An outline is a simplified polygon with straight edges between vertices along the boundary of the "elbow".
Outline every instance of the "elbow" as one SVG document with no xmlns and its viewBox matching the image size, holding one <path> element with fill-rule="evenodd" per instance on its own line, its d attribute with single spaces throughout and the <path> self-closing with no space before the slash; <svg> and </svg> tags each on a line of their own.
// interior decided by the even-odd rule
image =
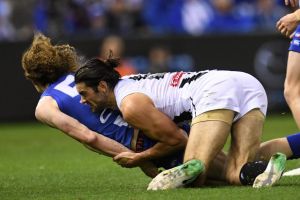
<svg viewBox="0 0 300 200">
<path fill-rule="evenodd" d="M 39 107 L 36 107 L 35 111 L 34 115 L 35 113 L 35 118 L 40 121 L 42 121 L 41 116 L 43 114 L 40 110 Z"/>
<path fill-rule="evenodd" d="M 187 144 L 187 139 L 183 138 L 179 137 L 181 138 L 178 138 L 174 139 L 170 145 L 173 146 L 175 146 L 179 148 L 185 148 Z"/>
<path fill-rule="evenodd" d="M 182 135 L 181 131 L 178 131 L 178 133 L 173 135 L 173 137 L 170 137 L 166 138 L 166 140 L 168 144 L 168 145 L 180 148 L 184 148 L 186 147 L 188 138 L 183 133 Z"/>
<path fill-rule="evenodd" d="M 91 146 L 96 143 L 97 139 L 97 135 L 94 133 L 86 133 L 86 135 L 85 133 L 81 139 L 81 143 L 83 143 L 87 145 Z"/>
</svg>

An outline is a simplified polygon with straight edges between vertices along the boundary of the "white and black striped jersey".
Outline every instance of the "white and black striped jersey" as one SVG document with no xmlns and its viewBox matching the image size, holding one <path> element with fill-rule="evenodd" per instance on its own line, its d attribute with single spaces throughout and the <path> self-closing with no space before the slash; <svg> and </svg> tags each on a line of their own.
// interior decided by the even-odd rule
<svg viewBox="0 0 300 200">
<path fill-rule="evenodd" d="M 132 93 L 142 93 L 150 97 L 157 109 L 169 116 L 172 119 L 177 122 L 189 119 L 209 110 L 219 109 L 223 109 L 223 108 L 232 110 L 243 115 L 249 109 L 254 106 L 260 108 L 265 115 L 266 111 L 267 101 L 265 91 L 257 79 L 250 75 L 242 72 L 226 71 L 213 70 L 209 71 L 189 72 L 180 72 L 132 75 L 123 77 L 116 86 L 114 91 L 118 107 L 119 107 L 123 98 Z"/>
</svg>

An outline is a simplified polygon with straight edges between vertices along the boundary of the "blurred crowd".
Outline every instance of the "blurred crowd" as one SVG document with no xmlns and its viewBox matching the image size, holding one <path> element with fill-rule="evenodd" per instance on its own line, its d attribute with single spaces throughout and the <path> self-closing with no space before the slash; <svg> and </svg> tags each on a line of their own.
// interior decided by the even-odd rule
<svg viewBox="0 0 300 200">
<path fill-rule="evenodd" d="M 275 32 L 275 24 L 278 19 L 290 11 L 284 4 L 284 0 L 27 0 L 23 1 L 17 0 L 0 0 L 0 40 L 25 40 L 31 37 L 35 31 L 40 31 L 51 37 L 67 37 L 71 36 L 82 37 L 99 37 L 113 34 L 117 34 L 123 36 L 139 36 L 179 34 L 195 35 L 212 34 L 223 34 L 240 33 L 238 34 Z"/>
<path fill-rule="evenodd" d="M 160 73 L 170 71 L 192 71 L 194 64 L 194 60 L 190 55 L 182 53 L 180 54 L 174 54 L 168 47 L 161 44 L 155 44 L 151 47 L 146 55 L 138 55 L 129 57 L 125 56 L 125 45 L 124 41 L 120 36 L 114 35 L 110 35 L 105 37 L 100 45 L 99 51 L 97 56 L 101 58 L 107 58 L 111 49 L 115 57 L 121 58 L 120 64 L 116 69 L 121 75 L 121 76 L 139 73 Z"/>
</svg>

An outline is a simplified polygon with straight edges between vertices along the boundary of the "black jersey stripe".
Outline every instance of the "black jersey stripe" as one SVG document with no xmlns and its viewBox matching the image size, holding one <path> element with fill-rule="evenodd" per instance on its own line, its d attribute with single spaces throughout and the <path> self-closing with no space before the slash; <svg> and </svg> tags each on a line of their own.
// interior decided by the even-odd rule
<svg viewBox="0 0 300 200">
<path fill-rule="evenodd" d="M 131 79 L 137 81 L 144 79 L 155 79 L 160 80 L 158 79 L 163 79 L 166 73 L 157 73 L 153 74 L 147 73 L 149 74 L 139 74 L 130 76 L 129 79 Z"/>
<path fill-rule="evenodd" d="M 188 83 L 189 84 L 193 81 L 197 80 L 199 78 L 208 72 L 209 71 L 201 71 L 192 76 L 187 78 L 184 78 L 181 83 L 179 87 L 180 88 L 184 87 L 184 85 Z"/>
<path fill-rule="evenodd" d="M 175 116 L 173 120 L 175 123 L 178 123 L 191 120 L 192 118 L 192 114 L 190 112 L 186 111 L 182 113 L 178 116 Z"/>
</svg>

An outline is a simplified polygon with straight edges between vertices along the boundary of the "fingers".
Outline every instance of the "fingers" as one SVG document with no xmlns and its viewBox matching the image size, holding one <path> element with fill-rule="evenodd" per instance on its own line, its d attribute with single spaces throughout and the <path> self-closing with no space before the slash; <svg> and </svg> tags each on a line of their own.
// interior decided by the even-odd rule
<svg viewBox="0 0 300 200">
<path fill-rule="evenodd" d="M 277 30 L 281 32 L 281 34 L 285 35 L 285 34 L 287 30 L 287 29 L 281 21 L 278 21 L 276 25 L 277 29 Z"/>
<path fill-rule="evenodd" d="M 291 39 L 294 37 L 295 33 L 296 32 L 294 32 L 290 34 L 289 37 Z"/>
<path fill-rule="evenodd" d="M 290 4 L 291 7 L 296 7 L 297 5 L 297 0 L 285 0 L 285 5 L 288 6 Z"/>
<path fill-rule="evenodd" d="M 276 25 L 277 29 L 281 34 L 287 36 L 285 37 L 290 37 L 291 32 L 288 28 L 283 22 L 279 21 L 278 21 Z"/>
<path fill-rule="evenodd" d="M 120 153 L 114 157 L 113 158 L 114 162 L 115 161 L 119 160 L 123 158 L 128 158 L 130 154 L 127 152 L 122 152 Z"/>
<path fill-rule="evenodd" d="M 278 20 L 276 24 L 277 30 L 281 24 L 281 23 L 280 19 L 279 22 Z"/>
<path fill-rule="evenodd" d="M 286 28 L 285 30 L 284 28 L 282 31 L 281 29 L 281 34 L 285 36 L 286 36 L 287 32 Z"/>
<path fill-rule="evenodd" d="M 114 158 L 113 156 L 113 161 L 115 161 L 115 162 L 119 160 L 122 156 L 120 154 L 116 155 Z"/>
<path fill-rule="evenodd" d="M 291 3 L 292 8 L 293 7 L 297 7 L 298 5 L 298 0 L 292 0 Z"/>
<path fill-rule="evenodd" d="M 285 4 L 286 6 L 289 5 L 289 0 L 285 0 Z"/>
<path fill-rule="evenodd" d="M 129 160 L 130 159 L 126 158 L 122 157 L 124 158 L 119 158 L 115 159 L 114 157 L 114 160 L 115 162 L 122 166 L 124 166 L 128 165 Z"/>
<path fill-rule="evenodd" d="M 284 29 L 285 29 L 285 28 L 284 24 L 281 23 L 277 25 L 277 29 L 280 31 Z"/>
</svg>

